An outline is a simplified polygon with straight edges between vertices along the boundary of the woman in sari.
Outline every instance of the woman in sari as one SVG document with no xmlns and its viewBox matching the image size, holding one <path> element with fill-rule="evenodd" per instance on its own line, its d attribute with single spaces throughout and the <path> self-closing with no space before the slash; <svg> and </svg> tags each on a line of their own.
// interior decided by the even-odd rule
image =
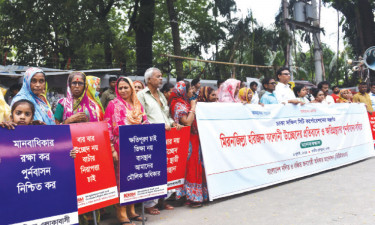
<svg viewBox="0 0 375 225">
<path fill-rule="evenodd" d="M 250 88 L 244 87 L 239 90 L 239 99 L 242 103 L 246 104 L 250 104 L 253 96 L 253 92 Z"/>
<path fill-rule="evenodd" d="M 115 164 L 115 170 L 118 189 L 119 191 L 119 183 L 120 179 L 119 174 L 119 167 L 120 163 L 118 162 L 119 144 L 119 126 L 124 125 L 145 124 L 149 124 L 147 117 L 144 111 L 143 107 L 137 97 L 133 83 L 129 78 L 124 77 L 120 77 L 117 81 L 115 92 L 117 97 L 114 100 L 110 101 L 106 109 L 104 117 L 108 124 L 111 143 L 112 145 L 112 152 Z M 121 224 L 132 224 L 129 220 L 138 221 L 142 221 L 142 218 L 136 213 L 134 208 L 134 204 L 125 206 L 121 206 L 118 204 L 116 208 L 117 217 Z"/>
<path fill-rule="evenodd" d="M 76 123 L 83 122 L 96 122 L 101 120 L 100 115 L 101 110 L 97 103 L 89 98 L 88 92 L 89 85 L 85 73 L 76 71 L 78 72 L 73 72 L 69 75 L 67 85 L 67 97 L 59 100 L 58 104 L 56 108 L 55 115 L 56 122 L 64 124 Z"/>
<path fill-rule="evenodd" d="M 198 98 L 198 102 L 217 102 L 217 95 L 215 90 L 210 87 L 206 86 L 204 86 L 200 88 L 199 94 L 197 100 Z"/>
<path fill-rule="evenodd" d="M 234 79 L 230 78 L 232 79 L 227 79 L 224 83 L 220 85 L 220 87 L 218 91 L 218 101 L 221 102 L 240 102 L 240 101 L 237 96 L 240 89 L 241 82 L 238 80 Z"/>
<path fill-rule="evenodd" d="M 45 97 L 46 87 L 46 79 L 43 70 L 36 68 L 32 67 L 25 71 L 22 88 L 12 100 L 12 106 L 16 102 L 22 99 L 26 99 L 33 103 L 35 109 L 34 120 L 38 121 L 42 121 L 44 125 L 44 123 L 48 125 L 54 125 L 55 123 L 52 111 L 50 105 Z"/>
<path fill-rule="evenodd" d="M 193 95 L 194 90 L 191 87 L 189 81 L 179 81 L 175 86 L 169 98 L 171 115 L 175 122 L 187 126 L 191 126 L 189 149 L 189 153 L 186 166 L 186 174 L 184 188 L 176 190 L 176 196 L 179 198 L 185 195 L 191 207 L 195 208 L 197 207 L 201 207 L 203 202 L 207 200 L 208 194 L 203 165 L 203 160 L 200 148 L 199 137 L 195 115 L 196 100 L 188 101 Z"/>
<path fill-rule="evenodd" d="M 342 89 L 341 91 L 340 89 L 339 97 L 336 102 L 337 103 L 350 103 L 352 102 L 350 98 L 350 95 L 351 93 L 349 89 Z"/>
</svg>

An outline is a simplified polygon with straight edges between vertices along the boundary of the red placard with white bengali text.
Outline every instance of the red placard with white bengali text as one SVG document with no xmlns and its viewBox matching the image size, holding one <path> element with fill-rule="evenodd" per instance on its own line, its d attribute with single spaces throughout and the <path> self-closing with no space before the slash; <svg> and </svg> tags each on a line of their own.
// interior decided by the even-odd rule
<svg viewBox="0 0 375 225">
<path fill-rule="evenodd" d="M 185 180 L 186 164 L 188 153 L 190 134 L 190 126 L 184 127 L 180 130 L 176 130 L 176 128 L 172 128 L 170 131 L 166 131 L 166 136 L 167 158 L 167 166 L 168 190 L 172 190 L 178 188 L 183 187 L 184 181 Z"/>
<path fill-rule="evenodd" d="M 371 130 L 374 142 L 375 144 L 375 112 L 373 112 L 372 115 L 369 113 L 368 113 L 370 125 Z"/>
<path fill-rule="evenodd" d="M 78 210 L 79 215 L 98 209 L 119 203 L 118 192 L 115 175 L 108 128 L 107 124 L 104 122 L 91 122 L 89 123 L 79 123 L 70 125 L 73 147 L 76 151 L 75 167 Z"/>
</svg>

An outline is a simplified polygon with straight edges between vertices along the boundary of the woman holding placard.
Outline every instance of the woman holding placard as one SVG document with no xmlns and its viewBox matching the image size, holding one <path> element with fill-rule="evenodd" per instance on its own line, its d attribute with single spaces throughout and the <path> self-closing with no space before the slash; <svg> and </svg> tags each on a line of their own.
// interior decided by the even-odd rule
<svg viewBox="0 0 375 225">
<path fill-rule="evenodd" d="M 188 101 L 193 95 L 194 91 L 188 81 L 179 81 L 175 86 L 170 95 L 169 100 L 171 115 L 176 122 L 187 126 L 191 126 L 189 152 L 186 169 L 185 183 L 183 189 L 177 189 L 177 199 L 185 195 L 189 205 L 194 208 L 201 207 L 203 202 L 208 199 L 208 194 L 203 166 L 203 160 L 200 148 L 199 137 L 195 115 L 195 109 L 197 100 Z"/>
<path fill-rule="evenodd" d="M 142 106 L 137 97 L 133 83 L 129 78 L 125 77 L 121 77 L 117 80 L 115 92 L 117 97 L 114 100 L 110 101 L 106 109 L 104 117 L 108 124 L 112 148 L 113 157 L 115 162 L 115 168 L 117 184 L 119 190 L 119 183 L 120 179 L 119 174 L 119 161 L 118 157 L 119 149 L 119 126 L 124 125 L 145 124 L 149 124 L 147 117 Z M 134 204 L 126 206 L 120 206 L 119 203 L 116 207 L 117 217 L 121 224 L 132 224 L 129 220 L 138 221 L 142 221 L 142 217 L 138 215 L 135 211 Z"/>
<path fill-rule="evenodd" d="M 95 101 L 89 98 L 88 92 L 89 86 L 85 73 L 76 71 L 78 72 L 73 72 L 69 75 L 67 85 L 67 97 L 59 100 L 55 113 L 55 118 L 57 123 L 66 124 L 76 123 L 83 122 L 96 122 L 101 120 L 100 113 L 102 109 L 98 105 Z"/>
</svg>

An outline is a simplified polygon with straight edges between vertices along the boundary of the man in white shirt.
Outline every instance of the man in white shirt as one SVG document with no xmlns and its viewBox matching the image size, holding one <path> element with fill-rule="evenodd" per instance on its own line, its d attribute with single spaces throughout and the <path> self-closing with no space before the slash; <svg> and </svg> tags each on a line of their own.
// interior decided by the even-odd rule
<svg viewBox="0 0 375 225">
<path fill-rule="evenodd" d="M 298 100 L 291 89 L 288 83 L 290 80 L 290 71 L 287 67 L 283 67 L 278 70 L 276 75 L 279 82 L 276 86 L 275 90 L 275 94 L 278 101 L 280 103 L 286 104 L 287 103 L 297 104 L 301 103 L 303 105 L 304 103 Z"/>
<path fill-rule="evenodd" d="M 330 95 L 328 95 L 330 84 L 330 83 L 326 81 L 323 81 L 318 84 L 318 89 L 319 89 L 324 93 L 325 97 L 325 99 L 321 102 L 327 104 L 331 104 L 335 103 L 334 98 Z"/>
<path fill-rule="evenodd" d="M 253 80 L 250 84 L 250 88 L 253 92 L 253 98 L 252 96 L 251 104 L 258 104 L 259 102 L 259 96 L 257 91 L 258 85 L 258 83 L 254 81 Z"/>
</svg>

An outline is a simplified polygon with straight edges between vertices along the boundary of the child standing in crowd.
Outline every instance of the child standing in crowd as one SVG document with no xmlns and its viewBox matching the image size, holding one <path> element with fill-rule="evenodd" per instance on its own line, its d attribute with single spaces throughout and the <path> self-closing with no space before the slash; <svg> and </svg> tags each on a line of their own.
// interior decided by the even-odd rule
<svg viewBox="0 0 375 225">
<path fill-rule="evenodd" d="M 306 97 L 307 93 L 307 88 L 303 85 L 296 85 L 293 89 L 294 93 L 298 100 L 304 103 L 309 103 L 309 101 Z"/>
</svg>

